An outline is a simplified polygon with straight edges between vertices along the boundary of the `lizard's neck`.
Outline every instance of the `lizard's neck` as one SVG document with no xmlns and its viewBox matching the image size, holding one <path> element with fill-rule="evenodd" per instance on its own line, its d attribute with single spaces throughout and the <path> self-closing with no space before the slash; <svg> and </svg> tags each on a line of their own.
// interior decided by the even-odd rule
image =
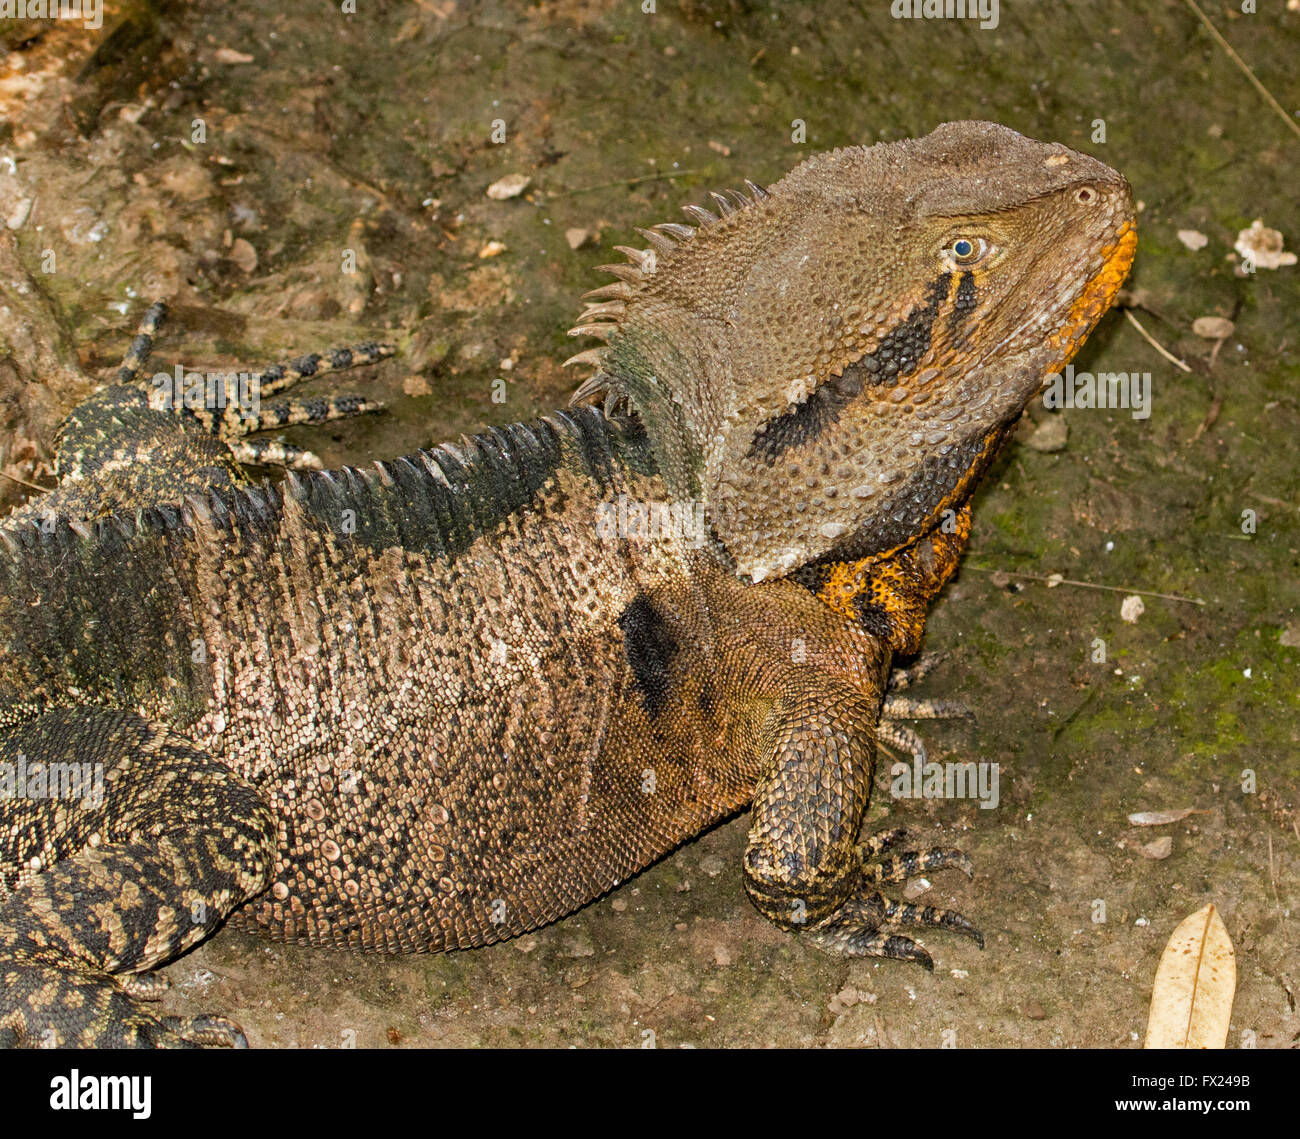
<svg viewBox="0 0 1300 1139">
<path fill-rule="evenodd" d="M 668 316 L 668 330 L 631 326 L 623 330 L 610 348 L 604 368 L 637 412 L 661 473 L 672 495 L 677 498 L 701 498 L 706 479 L 704 441 L 714 436 L 731 411 L 719 394 L 735 390 L 729 330 L 715 322 L 700 318 L 675 320 Z"/>
</svg>

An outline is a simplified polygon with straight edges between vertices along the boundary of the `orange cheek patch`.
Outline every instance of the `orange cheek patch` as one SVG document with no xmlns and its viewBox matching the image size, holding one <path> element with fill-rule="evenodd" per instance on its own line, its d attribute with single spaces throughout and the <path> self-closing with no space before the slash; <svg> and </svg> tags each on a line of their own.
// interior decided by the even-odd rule
<svg viewBox="0 0 1300 1139">
<path fill-rule="evenodd" d="M 1061 357 L 1047 369 L 1048 374 L 1057 371 L 1072 359 L 1081 344 L 1103 314 L 1109 309 L 1133 262 L 1137 241 L 1136 224 L 1128 220 L 1120 231 L 1114 244 L 1103 248 L 1102 252 L 1105 262 L 1101 270 L 1090 280 L 1074 303 L 1061 328 L 1046 339 L 1047 346 L 1061 350 Z"/>
</svg>

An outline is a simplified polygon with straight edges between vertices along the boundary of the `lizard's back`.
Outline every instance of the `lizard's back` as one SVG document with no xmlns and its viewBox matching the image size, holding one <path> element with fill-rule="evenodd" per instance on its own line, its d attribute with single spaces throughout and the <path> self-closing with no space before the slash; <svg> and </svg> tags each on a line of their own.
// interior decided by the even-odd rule
<svg viewBox="0 0 1300 1139">
<path fill-rule="evenodd" d="M 4 698 L 132 707 L 182 733 L 257 787 L 274 810 L 278 858 L 269 891 L 235 920 L 289 939 L 366 949 L 424 950 L 476 946 L 547 923 L 592 899 L 750 799 L 757 772 L 754 731 L 769 703 L 758 629 L 779 611 L 795 634 L 836 624 L 813 597 L 787 582 L 747 594 L 700 544 L 691 516 L 672 510 L 637 425 L 586 410 L 481 436 L 462 452 L 442 448 L 377 466 L 292 479 L 282 489 L 233 490 L 175 511 L 157 509 L 100 523 L 87 538 L 69 529 L 27 532 L 23 554 L 6 565 L 0 628 L 12 650 L 1 672 Z M 853 666 L 869 684 L 884 657 L 868 651 Z"/>
</svg>

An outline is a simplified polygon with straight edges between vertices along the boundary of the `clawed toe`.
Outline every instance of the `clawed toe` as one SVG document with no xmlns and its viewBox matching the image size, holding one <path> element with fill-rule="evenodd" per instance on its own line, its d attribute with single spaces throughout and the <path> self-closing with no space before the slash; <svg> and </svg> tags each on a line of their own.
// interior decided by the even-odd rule
<svg viewBox="0 0 1300 1139">
<path fill-rule="evenodd" d="M 980 949 L 984 949 L 984 938 L 976 926 L 965 917 L 956 911 L 930 906 L 921 907 L 908 903 L 885 901 L 885 921 L 890 924 L 901 926 L 921 925 L 948 929 L 968 937 L 976 943 Z"/>
<path fill-rule="evenodd" d="M 192 1017 L 162 1017 L 163 1024 L 187 1043 L 211 1047 L 224 1047 L 246 1050 L 250 1045 L 241 1027 L 227 1018 L 211 1015 L 200 1015 Z"/>
<path fill-rule="evenodd" d="M 934 964 L 926 949 L 895 930 L 916 927 L 942 928 L 972 939 L 982 951 L 985 945 L 983 935 L 971 921 L 957 911 L 890 900 L 880 893 L 864 890 L 844 903 L 831 917 L 809 931 L 815 943 L 830 953 L 859 957 L 882 957 L 915 961 L 931 972 Z M 919 873 L 955 868 L 973 878 L 973 863 L 963 851 L 935 847 L 926 852 L 908 851 L 885 857 L 879 857 L 905 835 L 902 827 L 870 836 L 857 847 L 864 887 L 902 881 Z"/>
<path fill-rule="evenodd" d="M 866 881 L 872 884 L 902 881 L 917 874 L 947 869 L 957 869 L 963 872 L 969 879 L 973 879 L 974 867 L 969 857 L 959 850 L 948 848 L 933 848 L 926 852 L 908 851 L 886 858 L 875 858 L 876 852 L 868 852 L 863 844 L 858 848 L 863 854 L 863 874 Z"/>
<path fill-rule="evenodd" d="M 905 935 L 894 933 L 892 929 L 921 926 L 946 929 L 970 938 L 983 950 L 985 945 L 983 935 L 971 921 L 958 912 L 941 908 L 893 901 L 877 892 L 850 900 L 822 925 L 810 931 L 819 947 L 839 955 L 862 957 L 884 957 L 916 961 L 932 972 L 934 964 L 928 952 Z"/>
<path fill-rule="evenodd" d="M 927 950 L 906 936 L 887 933 L 868 927 L 852 927 L 837 921 L 823 928 L 813 931 L 811 935 L 813 942 L 825 951 L 839 956 L 885 958 L 914 961 L 930 972 L 934 971 L 933 960 Z"/>
</svg>

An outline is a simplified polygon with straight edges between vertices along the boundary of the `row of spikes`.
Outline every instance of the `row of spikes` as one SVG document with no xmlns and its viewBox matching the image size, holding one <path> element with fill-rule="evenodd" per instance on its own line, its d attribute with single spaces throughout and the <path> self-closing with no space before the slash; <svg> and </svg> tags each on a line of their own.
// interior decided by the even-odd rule
<svg viewBox="0 0 1300 1139">
<path fill-rule="evenodd" d="M 616 282 L 589 291 L 582 296 L 589 303 L 568 336 L 593 336 L 607 341 L 618 327 L 628 301 L 635 296 L 635 286 L 656 272 L 660 256 L 674 253 L 680 244 L 693 238 L 700 229 L 708 229 L 726 217 L 769 197 L 768 191 L 746 179 L 747 194 L 737 190 L 710 193 L 717 207 L 717 213 L 693 204 L 682 207 L 683 212 L 697 224 L 692 226 L 675 223 L 661 223 L 648 229 L 637 227 L 636 231 L 649 243 L 650 248 L 642 249 L 619 245 L 613 248 L 627 257 L 628 263 L 600 265 L 597 269 L 619 278 Z M 603 397 L 605 414 L 612 415 L 629 409 L 626 395 L 617 389 L 613 377 L 603 372 L 607 348 L 603 345 L 579 353 L 564 361 L 564 365 L 585 364 L 594 366 L 598 370 L 580 385 L 571 397 L 570 404 L 596 403 Z"/>
<path fill-rule="evenodd" d="M 263 526 L 277 522 L 286 494 L 305 502 L 315 490 L 346 497 L 357 485 L 392 487 L 416 479 L 429 480 L 447 490 L 454 499 L 468 497 L 477 474 L 495 469 L 505 475 L 523 459 L 558 449 L 564 436 L 580 438 L 596 425 L 588 421 L 591 410 L 579 407 L 570 412 L 558 411 L 530 423 L 488 428 L 486 432 L 395 459 L 375 461 L 372 467 L 360 468 L 346 466 L 334 471 L 287 472 L 281 488 L 268 483 L 238 487 L 208 486 L 204 495 L 187 494 L 179 505 L 155 504 L 134 509 L 119 509 L 93 520 L 59 517 L 52 521 L 32 519 L 15 526 L 0 525 L 0 545 L 12 555 L 61 547 L 73 536 L 86 542 L 131 538 L 138 533 L 167 533 L 184 527 L 193 530 L 197 521 L 229 532 L 237 525 Z"/>
</svg>

